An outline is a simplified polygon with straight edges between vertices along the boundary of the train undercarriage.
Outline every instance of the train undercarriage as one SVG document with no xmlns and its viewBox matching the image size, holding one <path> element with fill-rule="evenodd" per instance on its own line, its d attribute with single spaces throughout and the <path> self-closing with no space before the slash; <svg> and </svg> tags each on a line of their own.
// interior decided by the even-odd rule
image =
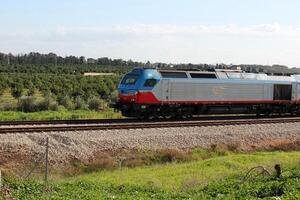
<svg viewBox="0 0 300 200">
<path fill-rule="evenodd" d="M 248 104 L 158 104 L 151 104 L 143 105 L 131 103 L 123 104 L 117 106 L 118 109 L 121 110 L 123 116 L 129 117 L 142 118 L 140 119 L 149 118 L 189 118 L 196 115 L 222 114 L 255 114 L 258 116 L 285 115 L 296 115 L 300 114 L 300 108 L 299 104 L 293 103 L 277 103 L 269 104 L 271 103 Z"/>
</svg>

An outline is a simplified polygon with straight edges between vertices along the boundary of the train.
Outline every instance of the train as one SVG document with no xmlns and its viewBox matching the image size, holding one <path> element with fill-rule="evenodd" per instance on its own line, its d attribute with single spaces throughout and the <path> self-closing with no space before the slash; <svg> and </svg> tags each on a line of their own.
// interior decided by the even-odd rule
<svg viewBox="0 0 300 200">
<path fill-rule="evenodd" d="M 116 104 L 116 108 L 121 111 L 122 115 L 127 117 L 142 118 L 172 118 L 176 117 L 187 118 L 197 115 L 222 114 L 238 114 L 275 115 L 281 115 L 285 114 L 296 115 L 300 113 L 300 75 L 280 76 L 270 75 L 263 73 L 249 73 L 239 70 L 216 69 L 213 71 L 179 70 L 167 70 L 152 68 L 135 68 L 123 77 L 118 86 L 118 100 Z"/>
</svg>

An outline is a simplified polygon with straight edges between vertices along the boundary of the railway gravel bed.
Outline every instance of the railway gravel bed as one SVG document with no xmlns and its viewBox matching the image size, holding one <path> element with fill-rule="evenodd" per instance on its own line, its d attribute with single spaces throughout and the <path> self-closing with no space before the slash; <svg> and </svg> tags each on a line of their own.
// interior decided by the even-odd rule
<svg viewBox="0 0 300 200">
<path fill-rule="evenodd" d="M 107 130 L 75 131 L 52 132 L 40 133 L 11 133 L 0 135 L 0 167 L 16 165 L 24 159 L 29 158 L 33 160 L 44 152 L 43 139 L 49 136 L 50 145 L 49 149 L 51 166 L 67 166 L 71 158 L 83 161 L 88 161 L 99 155 L 99 152 L 140 149 L 150 149 L 152 150 L 170 148 L 178 149 L 209 148 L 213 145 L 236 145 L 242 150 L 250 150 L 256 147 L 267 144 L 273 141 L 288 140 L 294 141 L 300 139 L 300 122 L 293 123 L 255 124 L 215 126 L 203 127 L 186 127 L 158 128 L 118 130 Z"/>
</svg>

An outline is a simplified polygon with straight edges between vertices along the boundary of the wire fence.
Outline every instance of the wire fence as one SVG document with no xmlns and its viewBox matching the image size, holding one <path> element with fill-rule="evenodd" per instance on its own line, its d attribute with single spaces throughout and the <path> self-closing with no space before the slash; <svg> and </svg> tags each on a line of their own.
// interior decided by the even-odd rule
<svg viewBox="0 0 300 200">
<path fill-rule="evenodd" d="M 42 167 L 44 174 L 44 180 L 45 186 L 46 188 L 48 184 L 49 168 L 49 138 L 47 137 L 38 142 L 42 145 L 40 146 L 44 146 L 44 152 L 38 157 L 33 162 L 33 166 L 29 168 L 27 172 L 21 176 L 21 179 L 27 179 L 32 175 L 34 171 L 36 171 L 38 167 L 42 165 Z M 11 191 L 9 187 L 4 184 L 4 175 L 0 167 L 0 198 L 1 200 L 1 195 L 4 200 L 11 200 L 15 199 L 11 196 Z"/>
</svg>

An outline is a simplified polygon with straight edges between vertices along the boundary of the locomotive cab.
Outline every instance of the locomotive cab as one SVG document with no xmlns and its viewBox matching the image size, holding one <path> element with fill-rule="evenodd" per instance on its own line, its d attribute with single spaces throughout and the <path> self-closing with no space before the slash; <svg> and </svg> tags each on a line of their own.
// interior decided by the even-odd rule
<svg viewBox="0 0 300 200">
<path fill-rule="evenodd" d="M 145 101 L 152 101 L 153 97 L 151 94 L 151 92 L 160 79 L 160 74 L 155 69 L 145 68 L 135 68 L 130 72 L 125 75 L 122 79 L 118 87 L 118 93 L 119 99 L 116 107 L 121 111 L 123 115 L 128 117 L 132 116 L 136 117 L 141 109 L 145 107 Z"/>
</svg>

